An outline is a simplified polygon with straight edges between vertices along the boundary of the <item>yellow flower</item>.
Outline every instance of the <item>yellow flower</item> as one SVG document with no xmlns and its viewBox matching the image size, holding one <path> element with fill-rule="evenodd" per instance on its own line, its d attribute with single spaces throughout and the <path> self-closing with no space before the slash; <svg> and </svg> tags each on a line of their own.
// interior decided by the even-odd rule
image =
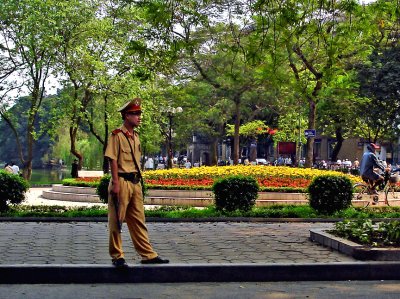
<svg viewBox="0 0 400 299">
<path fill-rule="evenodd" d="M 198 179 L 209 178 L 215 179 L 232 175 L 238 175 L 251 176 L 257 179 L 261 179 L 270 177 L 293 178 L 301 178 L 311 180 L 316 176 L 329 174 L 339 176 L 346 175 L 340 172 L 334 171 L 314 169 L 304 168 L 297 168 L 281 166 L 250 166 L 239 165 L 235 166 L 210 166 L 194 167 L 190 169 L 182 168 L 183 169 L 178 168 L 149 171 L 144 172 L 142 176 L 146 179 L 171 178 L 185 178 L 189 179 L 194 178 Z M 352 175 L 347 175 L 353 182 L 360 181 L 360 178 Z"/>
</svg>

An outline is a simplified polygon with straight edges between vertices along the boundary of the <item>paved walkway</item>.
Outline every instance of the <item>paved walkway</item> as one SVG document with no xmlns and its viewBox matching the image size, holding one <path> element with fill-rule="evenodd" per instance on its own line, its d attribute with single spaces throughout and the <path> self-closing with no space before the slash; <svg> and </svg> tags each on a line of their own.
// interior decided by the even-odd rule
<svg viewBox="0 0 400 299">
<path fill-rule="evenodd" d="M 400 266 L 399 262 L 362 262 L 309 241 L 309 229 L 330 229 L 333 223 L 307 223 L 289 222 L 285 223 L 219 222 L 147 222 L 151 243 L 160 256 L 170 259 L 170 265 L 141 265 L 140 260 L 131 243 L 126 225 L 123 226 L 123 239 L 126 259 L 131 266 L 127 272 L 122 273 L 113 269 L 108 252 L 108 234 L 106 222 L 43 222 L 34 220 L 22 222 L 0 221 L 0 283 L 43 283 L 168 282 L 233 281 L 276 281 L 311 280 L 400 279 L 396 270 Z M 60 202 L 40 198 L 43 188 L 33 188 L 29 191 L 25 204 L 31 205 L 54 204 L 70 206 L 92 206 L 88 203 Z"/>
<path fill-rule="evenodd" d="M 172 263 L 276 263 L 355 262 L 353 258 L 313 243 L 309 239 L 309 228 L 330 228 L 332 224 L 322 223 L 219 223 L 148 223 L 149 234 L 153 245 L 160 255 L 170 259 Z M 109 264 L 108 247 L 107 223 L 101 222 L 46 223 L 34 222 L 5 222 L 0 224 L 0 264 Z M 92 206 L 97 204 L 77 202 L 64 202 L 44 199 L 40 197 L 42 191 L 51 188 L 31 188 L 24 204 L 33 205 L 41 204 L 52 205 Z M 123 239 L 127 260 L 132 263 L 139 263 L 140 259 L 134 250 L 130 240 L 126 224 L 124 224 Z"/>
<path fill-rule="evenodd" d="M 309 239 L 309 228 L 326 228 L 332 225 L 328 223 L 148 223 L 149 234 L 154 247 L 162 257 L 170 258 L 171 263 L 253 263 L 257 264 L 272 263 L 312 263 L 355 262 L 353 258 L 313 243 Z M 0 264 L 109 264 L 107 237 L 107 224 L 98 222 L 58 223 L 23 222 L 5 222 L 0 224 Z M 134 250 L 130 240 L 126 225 L 124 224 L 123 239 L 126 258 L 131 264 L 139 263 L 140 259 Z"/>
</svg>

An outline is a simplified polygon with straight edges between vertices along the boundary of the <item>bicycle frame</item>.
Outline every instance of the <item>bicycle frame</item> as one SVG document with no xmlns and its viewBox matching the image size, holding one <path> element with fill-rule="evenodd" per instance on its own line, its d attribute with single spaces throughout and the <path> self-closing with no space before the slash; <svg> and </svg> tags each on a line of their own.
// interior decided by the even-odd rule
<svg viewBox="0 0 400 299">
<path fill-rule="evenodd" d="M 363 182 L 357 183 L 353 185 L 353 189 L 357 194 L 355 197 L 356 200 L 360 200 L 361 201 L 363 197 L 363 195 L 368 195 L 369 199 L 366 203 L 364 207 L 367 207 L 371 202 L 374 206 L 375 205 L 379 202 L 379 196 L 380 194 L 384 194 L 384 203 L 388 206 L 390 206 L 388 199 L 388 195 L 391 189 L 393 193 L 393 197 L 396 198 L 394 191 L 394 187 L 396 183 L 391 180 L 391 177 L 392 173 L 390 172 L 385 172 L 384 175 L 384 188 L 376 194 L 371 193 L 373 183 L 369 181 L 367 182 Z"/>
</svg>

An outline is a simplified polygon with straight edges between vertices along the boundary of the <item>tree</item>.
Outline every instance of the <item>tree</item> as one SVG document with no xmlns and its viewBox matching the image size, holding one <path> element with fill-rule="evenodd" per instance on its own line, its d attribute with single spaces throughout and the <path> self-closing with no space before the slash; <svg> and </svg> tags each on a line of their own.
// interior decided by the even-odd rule
<svg viewBox="0 0 400 299">
<path fill-rule="evenodd" d="M 360 57 L 368 50 L 361 42 L 363 37 L 362 33 L 365 29 L 365 24 L 362 19 L 362 7 L 353 1 L 289 1 L 258 2 L 259 16 L 257 23 L 259 30 L 264 30 L 265 24 L 273 24 L 275 29 L 274 42 L 276 46 L 272 49 L 279 60 L 282 56 L 281 48 L 285 48 L 287 52 L 287 63 L 292 71 L 295 81 L 293 89 L 308 106 L 308 129 L 316 129 L 317 106 L 323 95 L 325 90 L 336 76 L 344 74 L 345 70 L 342 66 L 356 55 Z M 307 138 L 307 149 L 306 166 L 310 167 L 313 163 L 313 150 L 314 138 Z"/>
<path fill-rule="evenodd" d="M 188 77 L 195 78 L 201 78 L 213 87 L 218 98 L 231 100 L 235 106 L 234 113 L 235 130 L 234 141 L 234 163 L 238 164 L 239 152 L 239 128 L 242 117 L 241 110 L 245 105 L 246 94 L 259 85 L 253 67 L 253 56 L 248 53 L 254 50 L 251 44 L 251 40 L 247 37 L 249 31 L 246 28 L 251 15 L 246 14 L 250 8 L 249 4 L 239 1 L 227 1 L 215 2 L 186 0 L 188 1 L 174 2 L 144 1 L 143 7 L 147 8 L 147 20 L 152 24 L 150 34 L 158 43 L 162 47 L 167 48 L 166 52 L 172 60 L 177 62 L 179 71 Z"/>
<path fill-rule="evenodd" d="M 360 84 L 359 93 L 365 100 L 358 110 L 360 118 L 359 134 L 368 140 L 374 142 L 388 140 L 392 140 L 399 132 L 399 127 L 400 121 L 398 117 L 399 105 L 399 96 L 398 92 L 399 80 L 399 70 L 398 61 L 399 57 L 400 17 L 399 5 L 397 1 L 389 1 L 379 0 L 366 7 L 366 14 L 371 25 L 369 38 L 367 42 L 372 49 L 371 53 L 366 60 L 356 65 L 356 69 L 358 72 L 358 80 Z"/>
<path fill-rule="evenodd" d="M 359 112 L 364 111 L 359 115 L 365 125 L 362 128 L 363 136 L 367 139 L 373 142 L 382 141 L 386 139 L 392 140 L 400 131 L 400 121 L 399 117 L 400 105 L 400 97 L 399 93 L 400 79 L 400 67 L 398 63 L 400 56 L 400 46 L 396 46 L 379 51 L 375 51 L 370 57 L 370 64 L 361 66 L 359 70 L 360 94 L 370 100 L 360 107 Z"/>
<path fill-rule="evenodd" d="M 11 70 L 18 71 L 14 74 L 20 77 L 23 82 L 23 86 L 29 93 L 29 100 L 30 104 L 27 111 L 26 136 L 25 142 L 21 141 L 21 136 L 17 135 L 16 125 L 9 116 L 5 112 L 8 108 L 3 101 L 2 116 L 12 128 L 17 142 L 20 159 L 23 164 L 23 175 L 25 179 L 30 179 L 32 168 L 33 148 L 36 137 L 35 130 L 35 123 L 45 95 L 45 85 L 48 79 L 54 63 L 54 58 L 57 48 L 58 38 L 57 31 L 59 18 L 63 13 L 63 3 L 46 0 L 42 1 L 26 0 L 19 1 L 9 0 L 1 1 L 0 8 L 0 18 L 2 21 L 0 25 L 2 45 L 2 50 L 8 53 L 3 59 L 9 60 L 6 64 Z"/>
<path fill-rule="evenodd" d="M 331 81 L 331 84 L 323 91 L 323 96 L 319 102 L 317 108 L 319 112 L 317 116 L 317 126 L 322 135 L 335 136 L 336 142 L 331 155 L 331 161 L 337 161 L 337 157 L 345 139 L 350 136 L 359 136 L 358 134 L 360 126 L 359 117 L 360 119 L 360 112 L 359 110 L 365 101 L 364 99 L 358 96 L 358 88 L 357 75 L 355 71 L 346 67 L 346 73 L 339 75 Z"/>
</svg>

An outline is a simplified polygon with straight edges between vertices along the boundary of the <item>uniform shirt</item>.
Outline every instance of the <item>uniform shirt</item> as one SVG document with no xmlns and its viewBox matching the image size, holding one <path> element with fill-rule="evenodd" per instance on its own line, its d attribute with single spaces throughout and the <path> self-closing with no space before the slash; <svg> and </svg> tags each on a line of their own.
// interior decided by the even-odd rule
<svg viewBox="0 0 400 299">
<path fill-rule="evenodd" d="M 141 151 L 139 137 L 135 131 L 132 136 L 128 131 L 124 125 L 118 129 L 113 131 L 108 140 L 108 144 L 105 152 L 105 156 L 113 160 L 117 160 L 118 168 L 118 173 L 124 173 L 139 172 L 136 168 L 135 164 L 132 159 L 131 147 L 132 147 L 137 164 L 139 165 L 141 155 Z M 128 135 L 128 139 L 124 137 Z M 131 148 L 129 145 L 130 142 Z"/>
<path fill-rule="evenodd" d="M 372 173 L 373 173 L 373 168 L 380 168 L 383 172 L 385 168 L 384 167 L 379 161 L 374 153 L 368 151 L 363 154 L 363 155 L 360 166 L 360 174 L 363 175 L 367 175 L 367 176 Z"/>
</svg>

